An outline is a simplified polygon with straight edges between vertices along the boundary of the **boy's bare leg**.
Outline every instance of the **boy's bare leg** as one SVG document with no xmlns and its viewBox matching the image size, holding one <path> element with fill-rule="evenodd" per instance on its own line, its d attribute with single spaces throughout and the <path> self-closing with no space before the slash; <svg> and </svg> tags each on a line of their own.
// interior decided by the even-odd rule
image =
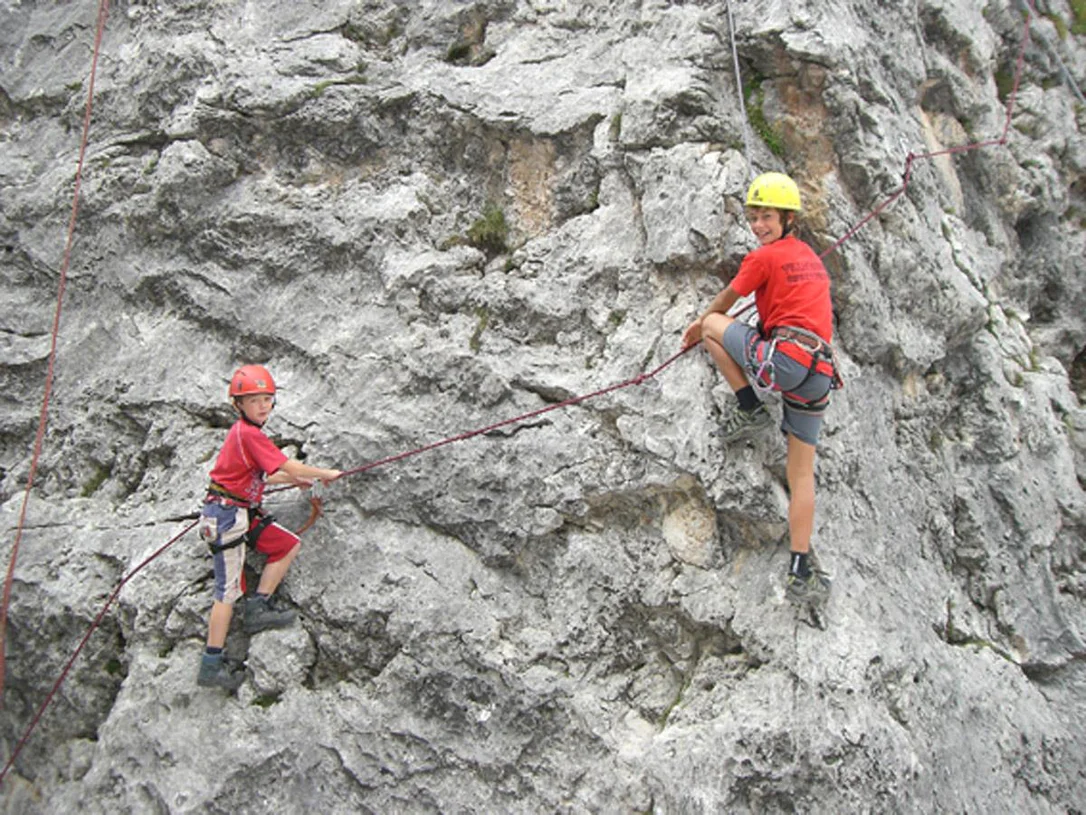
<svg viewBox="0 0 1086 815">
<path fill-rule="evenodd" d="M 735 320 L 731 317 L 718 313 L 712 313 L 704 318 L 702 322 L 702 342 L 708 351 L 727 382 L 733 391 L 738 391 L 749 384 L 746 375 L 742 368 L 727 352 L 721 343 L 724 331 Z"/>
<path fill-rule="evenodd" d="M 815 466 L 816 447 L 800 440 L 789 433 L 788 438 L 786 472 L 790 495 L 789 512 L 790 547 L 792 552 L 809 553 L 815 507 Z"/>
<path fill-rule="evenodd" d="M 225 643 L 233 613 L 233 604 L 214 600 L 210 615 L 207 647 L 223 648 Z"/>
<path fill-rule="evenodd" d="M 273 563 L 266 564 L 262 572 L 257 590 L 259 594 L 269 595 L 273 594 L 284 577 L 300 549 L 300 543 L 294 546 L 283 558 Z"/>
</svg>

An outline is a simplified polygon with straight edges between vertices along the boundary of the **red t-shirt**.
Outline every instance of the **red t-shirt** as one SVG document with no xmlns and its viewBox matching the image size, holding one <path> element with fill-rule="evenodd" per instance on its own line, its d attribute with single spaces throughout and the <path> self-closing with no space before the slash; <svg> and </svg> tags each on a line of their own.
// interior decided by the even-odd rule
<svg viewBox="0 0 1086 815">
<path fill-rule="evenodd" d="M 249 502 L 253 505 L 259 505 L 264 491 L 266 475 L 276 472 L 287 460 L 287 456 L 256 426 L 240 418 L 232 426 L 210 474 L 211 480 L 232 494 Z"/>
<path fill-rule="evenodd" d="M 829 276 L 820 259 L 808 245 L 792 235 L 787 235 L 769 244 L 755 249 L 745 257 L 730 285 L 737 294 L 744 296 L 754 293 L 756 306 L 766 335 L 775 327 L 787 326 L 805 329 L 816 334 L 828 343 L 832 342 L 832 324 L 833 318 Z M 778 346 L 782 352 L 804 365 L 810 365 L 810 356 L 794 343 L 786 342 Z"/>
</svg>

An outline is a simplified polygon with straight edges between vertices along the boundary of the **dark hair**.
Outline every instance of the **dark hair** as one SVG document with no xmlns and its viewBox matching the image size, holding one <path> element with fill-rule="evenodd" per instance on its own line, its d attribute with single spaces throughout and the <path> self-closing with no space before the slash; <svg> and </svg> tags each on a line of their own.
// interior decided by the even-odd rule
<svg viewBox="0 0 1086 815">
<path fill-rule="evenodd" d="M 782 226 L 782 237 L 790 234 L 795 227 L 798 215 L 795 210 L 778 209 L 780 215 Z"/>
</svg>

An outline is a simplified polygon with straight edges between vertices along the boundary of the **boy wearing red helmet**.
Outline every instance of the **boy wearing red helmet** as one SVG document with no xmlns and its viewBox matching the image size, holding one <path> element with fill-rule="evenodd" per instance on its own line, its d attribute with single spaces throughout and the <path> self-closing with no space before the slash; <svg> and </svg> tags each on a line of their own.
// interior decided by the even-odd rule
<svg viewBox="0 0 1086 815">
<path fill-rule="evenodd" d="M 831 390 L 841 385 L 831 344 L 833 317 L 829 277 L 820 259 L 808 245 L 791 234 L 797 212 L 801 210 L 801 198 L 795 181 L 781 173 L 765 173 L 754 180 L 747 193 L 746 219 L 761 246 L 745 256 L 735 277 L 683 334 L 683 347 L 702 342 L 738 398 L 738 407 L 725 424 L 723 436 L 726 442 L 746 437 L 770 425 L 772 420 L 755 389 L 782 392 L 783 408 L 782 430 L 788 437 L 786 472 L 790 498 L 788 517 L 791 555 L 788 576 L 788 594 L 794 598 L 824 599 L 830 580 L 809 561 L 814 509 L 816 443 Z M 753 293 L 761 322 L 760 331 L 726 314 L 740 297 Z"/>
<path fill-rule="evenodd" d="M 201 660 L 198 685 L 235 690 L 244 679 L 244 670 L 224 660 L 224 648 L 235 602 L 245 594 L 243 569 L 246 543 L 268 557 L 255 594 L 245 603 L 244 628 L 248 634 L 292 624 L 296 612 L 275 606 L 272 596 L 299 550 L 300 538 L 259 511 L 266 484 L 287 484 L 308 487 L 318 479 L 326 483 L 340 476 L 340 470 L 313 467 L 288 457 L 261 431 L 275 404 L 276 385 L 265 367 L 245 364 L 232 375 L 228 394 L 239 417 L 229 431 L 210 474 L 211 482 L 201 515 L 200 535 L 212 550 L 214 565 L 214 593 L 206 648 Z"/>
</svg>

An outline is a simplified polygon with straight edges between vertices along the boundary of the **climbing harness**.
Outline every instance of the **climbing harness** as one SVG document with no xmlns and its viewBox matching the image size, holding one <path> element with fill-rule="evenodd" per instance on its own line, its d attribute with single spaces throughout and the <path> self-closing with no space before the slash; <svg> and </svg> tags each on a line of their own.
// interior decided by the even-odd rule
<svg viewBox="0 0 1086 815">
<path fill-rule="evenodd" d="M 789 326 L 778 326 L 772 330 L 771 334 L 774 343 L 781 341 L 793 343 L 805 352 L 810 355 L 811 360 L 805 380 L 818 371 L 820 364 L 830 367 L 831 389 L 841 389 L 844 385 L 844 380 L 840 374 L 836 351 L 832 345 L 824 340 L 817 334 L 811 331 L 801 328 Z"/>
<path fill-rule="evenodd" d="M 251 507 L 251 502 L 233 493 L 215 481 L 211 481 L 209 484 L 207 497 L 204 501 L 211 501 L 221 503 L 225 505 L 247 508 Z"/>
<path fill-rule="evenodd" d="M 234 530 L 220 531 L 216 515 L 201 513 L 197 528 L 198 535 L 214 554 L 234 548 L 243 544 L 253 547 L 265 529 L 276 522 L 275 516 L 235 495 L 212 480 L 209 486 L 205 504 L 215 504 L 245 512 L 244 521 L 249 527 L 245 532 L 235 536 L 228 534 Z M 309 500 L 310 510 L 308 517 L 301 527 L 293 533 L 299 537 L 312 526 L 323 513 L 323 502 L 315 485 L 310 487 L 311 493 Z M 253 517 L 257 518 L 255 524 L 251 521 Z"/>
<path fill-rule="evenodd" d="M 247 527 L 249 523 L 249 513 L 252 509 L 250 502 L 234 494 L 213 480 L 209 485 L 197 529 L 199 537 L 208 547 L 213 555 L 246 543 L 250 536 L 250 530 L 240 531 L 236 528 L 239 522 Z M 219 522 L 220 516 L 229 524 L 222 527 Z M 224 508 L 217 511 L 216 506 Z"/>
<path fill-rule="evenodd" d="M 218 483 L 212 480 L 209 484 L 204 504 L 197 527 L 198 536 L 208 547 L 213 555 L 255 540 L 267 525 L 265 522 L 253 535 L 256 526 L 249 530 L 251 512 L 262 521 L 268 517 L 247 500 L 233 493 Z M 220 517 L 230 522 L 224 529 L 219 522 Z M 246 531 L 240 531 L 236 528 L 240 521 Z M 216 506 L 224 508 L 217 511 Z"/>
<path fill-rule="evenodd" d="M 252 510 L 257 519 L 256 523 L 251 525 L 249 529 L 241 536 L 237 544 L 232 544 L 232 547 L 243 543 L 250 547 L 255 547 L 257 541 L 264 530 L 275 522 L 275 517 L 259 508 Z"/>
<path fill-rule="evenodd" d="M 219 532 L 217 520 L 214 516 L 202 515 L 198 528 L 199 535 L 206 544 L 213 555 L 235 548 L 244 544 L 251 548 L 255 547 L 257 540 L 266 528 L 276 522 L 275 517 L 258 508 L 247 510 L 238 508 L 238 513 L 244 513 L 242 522 L 249 527 L 239 535 L 229 535 L 225 532 Z M 255 523 L 251 521 L 250 517 L 256 518 Z"/>
<path fill-rule="evenodd" d="M 786 392 L 781 391 L 782 397 L 791 407 L 808 412 L 820 412 L 828 404 L 829 393 L 844 386 L 835 349 L 817 334 L 802 328 L 790 326 L 778 326 L 772 329 L 767 339 L 760 331 L 752 336 L 748 343 L 746 368 L 751 375 L 753 387 L 763 395 L 780 390 L 776 380 L 775 355 L 781 343 L 792 343 L 810 356 L 810 362 L 805 376 L 794 389 Z M 795 393 L 816 373 L 827 373 L 831 380 L 825 394 L 814 399 L 802 397 Z M 760 362 L 755 361 L 754 347 L 766 339 L 769 343 Z"/>
</svg>

